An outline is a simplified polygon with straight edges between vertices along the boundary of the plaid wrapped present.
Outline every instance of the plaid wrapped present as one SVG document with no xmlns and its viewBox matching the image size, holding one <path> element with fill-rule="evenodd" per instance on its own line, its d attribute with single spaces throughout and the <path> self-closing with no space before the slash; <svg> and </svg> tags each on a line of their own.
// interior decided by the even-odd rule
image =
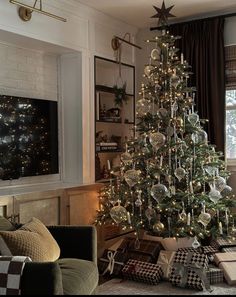
<svg viewBox="0 0 236 297">
<path fill-rule="evenodd" d="M 209 291 L 211 291 L 210 285 L 206 275 L 206 271 L 208 268 L 208 260 L 207 255 L 199 253 L 193 252 L 177 251 L 174 259 L 169 280 L 173 285 L 183 287 L 187 287 L 196 289 L 201 290 L 206 289 Z"/>
<path fill-rule="evenodd" d="M 128 258 L 133 259 L 156 263 L 158 257 L 161 249 L 163 251 L 163 247 L 161 243 L 156 241 L 141 239 L 139 239 L 139 248 L 136 248 L 135 242 L 137 238 L 128 237 L 124 239 L 124 240 L 118 248 L 117 250 L 123 251 L 127 251 L 128 255 Z"/>
<path fill-rule="evenodd" d="M 157 264 L 161 266 L 163 273 L 163 279 L 168 280 L 169 280 L 169 278 L 173 262 L 175 254 L 175 251 L 169 251 L 161 250 L 158 259 Z"/>
<path fill-rule="evenodd" d="M 219 268 L 212 265 L 212 267 L 211 265 L 207 271 L 206 270 L 207 277 L 210 283 L 211 284 L 215 284 L 224 282 L 224 277 L 223 270 Z"/>
<path fill-rule="evenodd" d="M 98 269 L 100 274 L 105 275 L 106 273 L 110 273 L 110 275 L 118 276 L 121 274 L 121 270 L 122 270 L 124 266 L 126 261 L 128 260 L 127 255 L 127 253 L 120 251 L 114 251 L 107 249 L 106 248 L 101 258 L 99 258 L 98 263 Z"/>
<path fill-rule="evenodd" d="M 160 266 L 160 265 L 131 259 L 130 258 L 122 270 L 123 277 L 126 279 L 142 282 L 148 283 L 149 284 L 156 285 L 159 283 L 163 276 L 163 272 Z"/>
<path fill-rule="evenodd" d="M 220 238 L 219 239 L 215 239 L 211 241 L 210 245 L 214 247 L 220 251 L 222 251 L 223 248 L 234 247 L 236 247 L 236 242 L 235 240 Z"/>
</svg>

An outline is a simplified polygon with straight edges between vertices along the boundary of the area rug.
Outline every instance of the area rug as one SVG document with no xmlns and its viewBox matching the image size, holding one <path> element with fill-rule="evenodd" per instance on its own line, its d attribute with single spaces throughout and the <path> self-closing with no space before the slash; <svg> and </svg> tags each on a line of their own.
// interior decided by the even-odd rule
<svg viewBox="0 0 236 297">
<path fill-rule="evenodd" d="M 211 293 L 207 291 L 200 291 L 189 289 L 185 289 L 172 286 L 170 282 L 164 281 L 161 282 L 157 285 L 151 285 L 132 281 L 117 279 L 112 279 L 100 285 L 97 290 L 96 295 L 236 295 L 236 286 L 230 286 L 225 283 L 210 285 L 213 290 Z"/>
</svg>

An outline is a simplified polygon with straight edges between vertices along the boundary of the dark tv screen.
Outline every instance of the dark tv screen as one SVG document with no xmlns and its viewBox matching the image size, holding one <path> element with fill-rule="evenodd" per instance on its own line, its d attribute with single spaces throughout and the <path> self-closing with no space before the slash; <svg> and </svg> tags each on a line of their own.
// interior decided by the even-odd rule
<svg viewBox="0 0 236 297">
<path fill-rule="evenodd" d="M 54 101 L 19 97 L 0 95 L 0 179 L 5 180 L 16 179 L 22 177 L 55 174 L 59 172 L 58 159 L 58 109 L 57 102 Z"/>
</svg>

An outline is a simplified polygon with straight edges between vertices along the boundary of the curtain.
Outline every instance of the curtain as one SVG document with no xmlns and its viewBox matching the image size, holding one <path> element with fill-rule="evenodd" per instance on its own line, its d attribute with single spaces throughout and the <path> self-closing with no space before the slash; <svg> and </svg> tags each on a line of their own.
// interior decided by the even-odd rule
<svg viewBox="0 0 236 297">
<path fill-rule="evenodd" d="M 197 89 L 195 101 L 196 105 L 195 109 L 201 118 L 210 120 L 207 124 L 204 125 L 204 129 L 208 134 L 208 139 L 210 143 L 216 145 L 216 150 L 224 152 L 225 142 L 225 65 L 224 42 L 224 18 L 220 17 L 216 17 L 214 18 L 206 19 L 171 25 L 169 29 L 171 34 L 181 36 L 182 38 L 176 41 L 176 45 L 184 55 L 184 59 L 192 66 L 193 75 L 191 75 L 190 84 L 192 86 L 196 86 Z"/>
</svg>

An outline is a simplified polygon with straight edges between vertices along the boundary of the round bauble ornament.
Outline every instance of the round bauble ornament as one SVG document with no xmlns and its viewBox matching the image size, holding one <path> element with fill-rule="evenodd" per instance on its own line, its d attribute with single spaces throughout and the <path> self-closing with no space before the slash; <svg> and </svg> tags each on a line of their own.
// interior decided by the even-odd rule
<svg viewBox="0 0 236 297">
<path fill-rule="evenodd" d="M 166 129 L 166 132 L 167 136 L 171 137 L 172 136 L 174 135 L 174 128 L 172 126 L 168 126 Z"/>
<path fill-rule="evenodd" d="M 198 140 L 197 143 L 207 144 L 208 142 L 208 137 L 207 133 L 203 130 L 200 130 L 196 132 Z"/>
<path fill-rule="evenodd" d="M 147 115 L 148 112 L 149 114 L 151 107 L 150 102 L 146 99 L 143 98 L 143 99 L 138 100 L 136 106 L 136 111 L 138 116 L 143 116 Z"/>
<path fill-rule="evenodd" d="M 110 215 L 113 220 L 118 224 L 122 222 L 127 220 L 127 211 L 123 206 L 119 205 L 112 207 L 112 209 L 110 211 Z"/>
<path fill-rule="evenodd" d="M 176 120 L 176 124 L 177 128 L 179 128 L 183 127 L 183 122 L 184 124 L 183 119 L 182 117 L 177 117 Z"/>
<path fill-rule="evenodd" d="M 158 183 L 160 184 L 156 184 L 152 186 L 151 191 L 151 195 L 157 202 L 161 202 L 163 198 L 164 198 L 169 195 L 169 192 L 166 186 L 162 184 Z"/>
<path fill-rule="evenodd" d="M 154 71 L 154 66 L 152 65 L 146 65 L 144 69 L 144 72 L 147 77 L 150 77 L 152 73 L 153 69 Z"/>
<path fill-rule="evenodd" d="M 162 147 L 165 143 L 166 139 L 165 135 L 159 132 L 152 132 L 154 133 L 150 133 L 149 138 L 149 140 L 151 144 L 154 147 L 152 148 L 157 148 Z"/>
<path fill-rule="evenodd" d="M 180 167 L 176 168 L 176 169 L 174 173 L 178 180 L 179 181 L 181 181 L 184 177 L 185 179 L 186 172 L 184 168 Z"/>
<path fill-rule="evenodd" d="M 136 185 L 140 180 L 140 176 L 141 172 L 140 170 L 131 169 L 131 170 L 126 171 L 124 175 L 125 180 L 130 187 L 132 187 Z"/>
<path fill-rule="evenodd" d="M 153 231 L 157 233 L 161 233 L 164 229 L 165 228 L 163 223 L 161 223 L 160 221 L 156 223 L 153 225 Z"/>
<path fill-rule="evenodd" d="M 193 189 L 194 187 L 194 192 L 197 192 L 201 190 L 202 186 L 200 182 L 196 182 L 198 183 L 194 183 Z"/>
</svg>

